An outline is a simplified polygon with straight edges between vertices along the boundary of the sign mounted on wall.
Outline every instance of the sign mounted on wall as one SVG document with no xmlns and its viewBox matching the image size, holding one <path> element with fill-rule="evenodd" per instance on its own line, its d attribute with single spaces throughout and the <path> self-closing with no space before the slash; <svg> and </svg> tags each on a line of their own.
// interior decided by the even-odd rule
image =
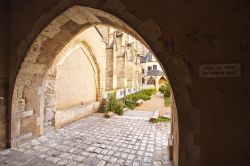
<svg viewBox="0 0 250 166">
<path fill-rule="evenodd" d="M 230 78 L 236 77 L 240 77 L 241 75 L 241 65 L 239 64 L 204 64 L 199 66 L 199 77 L 210 78 L 221 78 L 232 77 Z"/>
</svg>

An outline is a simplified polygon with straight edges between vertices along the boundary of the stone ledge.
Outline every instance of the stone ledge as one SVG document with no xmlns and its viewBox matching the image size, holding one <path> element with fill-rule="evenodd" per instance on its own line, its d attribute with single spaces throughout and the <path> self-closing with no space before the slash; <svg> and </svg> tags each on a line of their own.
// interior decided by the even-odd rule
<svg viewBox="0 0 250 166">
<path fill-rule="evenodd" d="M 155 110 L 153 114 L 151 118 L 150 116 L 150 122 L 156 123 L 157 122 L 157 118 L 161 115 L 160 114 L 159 110 L 156 110 L 156 112 Z"/>
<path fill-rule="evenodd" d="M 100 106 L 100 102 L 93 102 L 91 103 L 74 107 L 70 109 L 64 110 L 57 110 L 55 114 L 55 126 L 56 128 L 60 128 L 68 124 L 78 120 L 90 114 L 95 112 L 99 107 Z"/>
<path fill-rule="evenodd" d="M 17 118 L 23 118 L 33 115 L 33 110 L 28 110 L 30 111 L 26 111 L 18 112 L 17 114 Z"/>
<path fill-rule="evenodd" d="M 19 136 L 15 138 L 12 138 L 11 142 L 11 146 L 14 147 L 19 144 L 25 141 L 26 140 L 27 140 L 33 136 L 33 134 L 34 133 L 30 132 Z"/>
</svg>

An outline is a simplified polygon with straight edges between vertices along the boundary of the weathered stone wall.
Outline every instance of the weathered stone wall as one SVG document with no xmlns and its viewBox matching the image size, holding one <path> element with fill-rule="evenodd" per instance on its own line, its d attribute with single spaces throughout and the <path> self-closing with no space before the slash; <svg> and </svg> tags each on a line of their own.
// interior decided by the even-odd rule
<svg viewBox="0 0 250 166">
<path fill-rule="evenodd" d="M 96 101 L 96 88 L 95 72 L 92 65 L 87 56 L 81 48 L 78 48 L 78 49 L 72 52 L 63 63 L 61 67 L 60 66 L 59 76 L 57 80 L 56 81 L 56 108 L 57 110 L 70 108 L 83 104 L 81 103 L 86 103 Z"/>
<path fill-rule="evenodd" d="M 55 122 L 54 119 L 54 114 L 56 110 L 56 105 L 55 80 L 57 76 L 57 68 L 58 63 L 67 57 L 68 52 L 75 46 L 82 45 L 85 52 L 87 54 L 95 69 L 96 91 L 96 98 L 100 100 L 101 91 L 99 74 L 100 70 L 95 57 L 89 45 L 85 42 L 81 36 L 81 30 L 88 28 L 88 25 L 76 27 L 72 26 L 72 22 L 66 17 L 72 14 L 70 10 L 58 17 L 40 33 L 30 48 L 18 74 L 15 84 L 15 88 L 13 92 L 11 110 L 11 130 L 10 135 L 11 145 L 14 146 L 32 138 L 53 130 Z M 62 26 L 70 24 L 73 29 L 67 30 L 68 26 Z M 30 95 L 27 91 L 33 92 Z M 29 125 L 29 129 L 25 127 Z M 35 97 L 32 95 L 38 95 Z M 58 30 L 63 29 L 65 30 Z"/>
<path fill-rule="evenodd" d="M 102 95 L 105 91 L 105 86 L 106 80 L 105 82 L 106 64 L 106 45 L 104 41 L 104 38 L 102 38 L 94 27 L 90 27 L 83 31 L 79 36 L 79 40 L 81 40 L 83 44 L 84 44 L 88 51 L 91 55 L 92 59 L 92 66 L 95 66 L 96 70 L 95 76 L 97 81 L 96 84 L 98 84 L 96 91 L 97 91 L 97 96 L 96 98 L 99 102 L 100 100 Z M 99 28 L 101 26 L 100 24 Z M 104 29 L 106 28 L 104 27 L 103 27 Z"/>
<path fill-rule="evenodd" d="M 109 27 L 108 43 L 107 52 L 107 58 L 108 58 L 106 62 L 107 74 L 106 72 L 107 91 L 113 90 L 118 88 L 119 89 L 128 87 L 133 89 L 139 87 L 139 83 L 141 82 L 141 78 L 139 81 L 139 77 L 141 77 L 141 72 L 142 72 L 140 64 L 140 55 L 142 55 L 143 47 L 145 47 L 142 43 L 137 40 L 132 36 L 128 34 L 116 29 L 112 27 Z"/>
<path fill-rule="evenodd" d="M 130 60 L 128 60 L 127 63 L 127 87 L 131 88 L 133 85 L 133 71 L 134 73 L 133 68 L 133 62 Z"/>
<path fill-rule="evenodd" d="M 121 0 L 90 0 L 67 0 L 57 1 L 45 0 L 41 1 L 29 0 L 24 1 L 12 0 L 10 43 L 10 65 L 9 96 L 8 101 L 10 106 L 16 77 L 28 49 L 42 29 L 58 15 L 75 4 L 92 7 L 106 11 L 115 15 L 140 33 L 153 51 L 164 68 L 173 87 L 178 114 L 179 132 L 179 159 L 174 160 L 174 165 L 200 165 L 204 166 L 219 165 L 247 165 L 249 161 L 249 122 L 250 116 L 249 107 L 250 90 L 249 85 L 250 77 L 248 73 L 250 69 L 249 44 L 250 37 L 249 32 L 250 27 L 249 20 L 250 10 L 249 1 L 245 0 L 239 1 L 229 0 L 215 1 L 207 0 L 199 1 L 193 0 L 187 1 L 137 0 L 133 1 Z M 219 63 L 240 63 L 242 76 L 235 78 L 200 78 L 198 72 L 199 64 L 217 64 Z M 55 45 L 49 51 L 57 50 L 77 32 L 83 27 L 71 20 L 67 25 L 61 27 L 64 33 L 60 33 L 60 41 L 55 49 Z M 128 32 L 136 34 L 123 24 L 114 24 L 111 20 L 111 24 L 122 27 Z M 38 62 L 52 61 L 47 56 L 43 56 Z M 103 15 L 100 19 L 110 22 Z M 70 25 L 72 29 L 68 30 Z"/>
<path fill-rule="evenodd" d="M 113 52 L 113 48 L 107 48 L 106 53 L 106 67 L 105 82 L 106 80 L 105 90 L 108 91 L 113 90 L 114 86 L 113 88 L 114 82 L 114 62 L 113 64 L 114 59 L 113 54 L 114 56 Z"/>
<path fill-rule="evenodd" d="M 45 133 L 47 133 L 53 130 L 54 130 L 55 122 L 56 103 L 56 75 L 52 74 L 51 74 L 49 78 L 44 81 L 45 83 L 44 88 L 40 95 L 40 111 L 43 116 L 40 116 L 40 124 L 41 122 L 40 129 L 40 133 L 41 135 Z"/>
<path fill-rule="evenodd" d="M 127 87 L 132 88 L 133 88 L 134 84 L 134 78 L 135 80 L 134 75 L 135 77 L 134 73 L 136 72 L 134 62 L 134 57 L 135 59 L 133 52 L 133 48 L 129 47 L 127 47 Z"/>
<path fill-rule="evenodd" d="M 116 66 L 115 70 L 117 78 L 117 88 L 125 88 L 127 83 L 126 84 L 127 79 L 126 74 L 127 70 L 126 63 L 126 59 L 122 44 L 123 37 L 123 33 L 118 31 L 116 35 L 116 44 L 115 49 L 117 50 L 116 53 Z"/>
<path fill-rule="evenodd" d="M 178 150 L 179 144 L 178 146 L 179 142 L 179 129 L 178 114 L 175 101 L 174 96 L 170 96 L 172 97 L 172 101 L 171 108 L 172 119 L 171 124 L 172 122 L 171 129 L 171 136 L 170 140 L 168 140 L 171 145 L 176 145 L 174 146 L 173 147 L 173 152 L 168 151 L 174 156 L 176 157 L 173 157 L 173 163 L 178 163 L 179 149 Z"/>
<path fill-rule="evenodd" d="M 7 124 L 8 118 L 7 109 L 8 89 L 8 63 L 9 59 L 8 58 L 9 50 L 7 49 L 9 46 L 8 33 L 9 29 L 9 22 L 8 18 L 9 10 L 8 12 L 9 4 L 5 1 L 1 1 L 0 4 L 0 21 L 2 25 L 0 27 L 0 77 L 0 149 L 2 149 L 6 148 L 7 138 Z"/>
<path fill-rule="evenodd" d="M 100 106 L 100 102 L 92 102 L 90 103 L 89 103 L 75 107 L 71 107 L 71 108 L 66 110 L 56 111 L 55 116 L 55 128 L 60 128 L 66 125 L 74 122 L 85 117 L 90 114 L 93 113 L 98 110 L 99 106 Z"/>
<path fill-rule="evenodd" d="M 142 67 L 140 63 L 140 56 L 137 56 L 136 67 L 136 77 L 137 87 L 140 87 L 142 84 L 142 75 L 143 75 L 142 71 Z"/>
</svg>

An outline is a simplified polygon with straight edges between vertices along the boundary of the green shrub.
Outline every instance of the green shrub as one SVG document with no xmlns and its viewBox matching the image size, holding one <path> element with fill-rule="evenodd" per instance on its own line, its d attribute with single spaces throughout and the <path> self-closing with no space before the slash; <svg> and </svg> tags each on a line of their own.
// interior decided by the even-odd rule
<svg viewBox="0 0 250 166">
<path fill-rule="evenodd" d="M 171 105 L 172 102 L 170 97 L 171 95 L 171 91 L 170 84 L 167 82 L 159 88 L 159 90 L 164 96 L 164 102 L 166 107 L 172 106 Z"/>
<path fill-rule="evenodd" d="M 116 114 L 121 115 L 123 114 L 124 104 L 122 101 L 118 100 L 115 111 Z"/>
<path fill-rule="evenodd" d="M 167 82 L 159 88 L 159 90 L 163 95 L 164 93 L 164 97 L 170 97 L 171 87 L 170 89 L 170 84 Z"/>
<path fill-rule="evenodd" d="M 140 94 L 140 99 L 143 99 L 144 101 L 149 100 L 152 98 L 150 96 L 152 95 L 142 94 L 144 93 Z"/>
<path fill-rule="evenodd" d="M 137 105 L 136 102 L 140 99 L 142 99 L 146 101 L 146 100 L 150 100 L 151 99 L 151 95 L 157 92 L 156 91 L 155 89 L 146 89 L 144 90 L 140 90 L 142 91 L 132 94 L 128 95 L 124 98 L 124 102 L 126 107 L 133 110 L 134 109 L 135 109 Z"/>
<path fill-rule="evenodd" d="M 133 110 L 134 109 L 136 108 L 137 94 L 132 94 L 125 96 L 124 101 L 126 107 Z"/>
<path fill-rule="evenodd" d="M 125 106 L 130 109 L 134 110 L 135 109 L 137 105 L 136 102 L 140 99 L 146 100 L 150 100 L 152 94 L 156 93 L 156 90 L 154 89 L 147 89 L 140 91 L 140 92 L 128 95 L 122 100 L 121 100 L 116 99 L 115 95 L 115 92 L 110 92 L 107 99 L 102 100 L 101 105 L 98 111 L 106 114 L 111 111 L 119 115 L 122 115 L 123 113 L 123 109 Z"/>
<path fill-rule="evenodd" d="M 105 113 L 106 115 L 107 111 L 107 103 L 106 99 L 102 99 L 101 103 L 100 104 L 100 108 L 99 106 L 98 112 L 103 113 Z"/>
<path fill-rule="evenodd" d="M 158 89 L 163 95 L 165 90 L 165 85 L 161 85 L 159 89 Z"/>
<path fill-rule="evenodd" d="M 132 109 L 132 110 L 136 108 L 136 102 L 134 100 L 130 99 L 125 99 L 125 105 L 127 108 Z"/>
<path fill-rule="evenodd" d="M 142 90 L 141 94 L 144 95 L 151 96 L 152 94 L 151 90 L 149 89 L 144 89 L 146 90 Z"/>
<path fill-rule="evenodd" d="M 164 117 L 158 117 L 156 121 L 157 123 L 162 122 L 170 122 L 172 120 L 170 118 Z"/>
<path fill-rule="evenodd" d="M 156 94 L 157 90 L 155 89 L 151 89 L 151 93 L 154 94 Z"/>
<path fill-rule="evenodd" d="M 151 95 L 155 94 L 156 92 L 156 90 L 154 89 L 146 89 L 142 90 L 140 94 L 140 98 L 144 100 L 150 100 L 151 99 Z"/>
<path fill-rule="evenodd" d="M 119 115 L 122 115 L 123 113 L 124 104 L 123 103 L 121 100 L 117 100 L 115 97 L 115 95 L 112 95 L 108 98 L 107 103 L 107 112 L 113 112 Z"/>
<path fill-rule="evenodd" d="M 170 107 L 172 102 L 171 98 L 169 97 L 164 97 L 164 103 L 166 107 Z"/>
</svg>

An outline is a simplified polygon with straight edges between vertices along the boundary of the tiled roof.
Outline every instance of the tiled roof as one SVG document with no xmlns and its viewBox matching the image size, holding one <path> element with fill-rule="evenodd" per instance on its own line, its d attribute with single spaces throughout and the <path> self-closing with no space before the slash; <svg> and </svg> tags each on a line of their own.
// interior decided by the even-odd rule
<svg viewBox="0 0 250 166">
<path fill-rule="evenodd" d="M 140 58 L 140 62 L 143 63 L 151 62 L 152 60 L 153 55 L 149 52 L 149 53 L 146 54 L 146 56 L 141 56 Z"/>
<path fill-rule="evenodd" d="M 147 72 L 147 76 L 164 76 L 164 73 L 162 71 L 158 70 L 151 70 Z"/>
</svg>

